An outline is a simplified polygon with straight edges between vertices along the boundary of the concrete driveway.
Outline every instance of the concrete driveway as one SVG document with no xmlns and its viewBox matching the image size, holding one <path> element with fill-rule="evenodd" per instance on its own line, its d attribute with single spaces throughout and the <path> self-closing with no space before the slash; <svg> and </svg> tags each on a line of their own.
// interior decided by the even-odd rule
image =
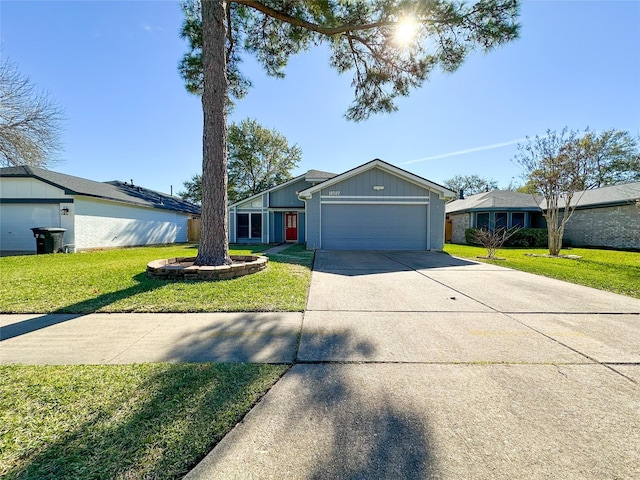
<svg viewBox="0 0 640 480">
<path fill-rule="evenodd" d="M 543 479 L 615 479 L 640 478 L 640 300 L 498 267 L 456 259 L 443 254 L 419 252 L 321 252 L 317 254 L 296 363 L 251 412 L 187 478 L 338 478 Z"/>
</svg>

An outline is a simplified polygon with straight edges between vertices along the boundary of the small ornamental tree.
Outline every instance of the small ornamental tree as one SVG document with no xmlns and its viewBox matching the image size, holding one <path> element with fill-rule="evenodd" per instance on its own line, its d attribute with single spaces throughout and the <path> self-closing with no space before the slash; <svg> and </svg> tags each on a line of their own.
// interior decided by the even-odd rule
<svg viewBox="0 0 640 480">
<path fill-rule="evenodd" d="M 543 215 L 546 220 L 549 240 L 548 245 L 550 255 L 558 256 L 562 247 L 562 242 L 565 226 L 574 212 L 578 198 L 573 198 L 585 188 L 586 177 L 585 158 L 578 140 L 578 134 L 574 131 L 569 131 L 566 127 L 560 132 L 548 130 L 545 136 L 537 136 L 533 139 L 528 139 L 528 143 L 518 145 L 518 153 L 515 160 L 524 168 L 528 186 L 544 197 Z"/>
<path fill-rule="evenodd" d="M 372 114 L 397 110 L 393 100 L 420 86 L 437 67 L 447 72 L 454 72 L 474 49 L 487 51 L 517 38 L 519 26 L 517 20 L 519 7 L 518 0 L 483 0 L 467 3 L 450 0 L 313 0 L 299 1 L 277 0 L 187 0 L 183 5 L 185 16 L 182 34 L 191 47 L 179 66 L 188 90 L 201 95 L 204 114 L 202 190 L 202 233 L 196 265 L 221 265 L 230 263 L 227 238 L 227 145 L 226 118 L 230 94 L 237 99 L 245 95 L 250 83 L 240 72 L 241 53 L 253 54 L 269 75 L 281 77 L 290 56 L 324 42 L 331 48 L 330 65 L 341 73 L 353 71 L 354 102 L 346 112 L 347 119 L 362 121 Z"/>
<path fill-rule="evenodd" d="M 507 240 L 517 233 L 520 227 L 513 227 L 509 229 L 505 228 L 500 228 L 488 229 L 484 228 L 475 230 L 473 234 L 475 243 L 476 243 L 487 249 L 487 259 L 496 259 L 495 255 L 498 250 L 503 247 Z"/>
<path fill-rule="evenodd" d="M 524 169 L 527 191 L 533 194 L 541 194 L 545 200 L 543 214 L 547 222 L 550 255 L 556 256 L 560 253 L 565 226 L 572 216 L 582 191 L 607 185 L 612 185 L 640 179 L 640 148 L 637 140 L 625 131 L 609 130 L 598 133 L 588 131 L 583 132 L 569 131 L 566 127 L 560 132 L 548 130 L 545 136 L 528 139 L 528 143 L 518 145 L 518 152 L 515 159 Z"/>
</svg>

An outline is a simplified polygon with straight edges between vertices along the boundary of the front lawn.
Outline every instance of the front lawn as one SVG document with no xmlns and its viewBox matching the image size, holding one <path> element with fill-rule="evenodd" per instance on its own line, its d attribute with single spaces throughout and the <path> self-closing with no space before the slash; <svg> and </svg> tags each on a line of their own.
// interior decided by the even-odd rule
<svg viewBox="0 0 640 480">
<path fill-rule="evenodd" d="M 525 253 L 548 254 L 548 249 L 523 249 L 505 248 L 498 251 L 497 256 L 505 260 L 489 260 L 478 258 L 487 254 L 486 248 L 463 245 L 447 244 L 444 249 L 446 253 L 455 256 L 494 264 L 541 275 L 633 297 L 640 298 L 640 253 L 620 251 L 576 248 L 562 251 L 561 254 L 577 255 L 583 257 L 577 260 L 562 258 L 553 258 L 526 256 Z"/>
<path fill-rule="evenodd" d="M 266 269 L 256 274 L 223 281 L 193 281 L 171 282 L 150 279 L 145 274 L 146 265 L 150 260 L 178 257 L 195 256 L 197 251 L 194 245 L 172 245 L 99 251 L 87 253 L 21 256 L 0 258 L 0 313 L 75 313 L 106 312 L 181 312 L 252 311 L 304 311 L 310 281 L 312 256 L 272 256 Z M 231 247 L 231 253 L 240 255 L 260 252 L 268 247 L 262 246 L 250 247 Z"/>
<path fill-rule="evenodd" d="M 170 479 L 183 478 L 247 412 L 286 370 L 287 366 L 244 364 L 142 364 L 136 365 L 85 366 L 0 366 L 0 477 L 8 479 L 137 479 L 141 478 Z"/>
</svg>

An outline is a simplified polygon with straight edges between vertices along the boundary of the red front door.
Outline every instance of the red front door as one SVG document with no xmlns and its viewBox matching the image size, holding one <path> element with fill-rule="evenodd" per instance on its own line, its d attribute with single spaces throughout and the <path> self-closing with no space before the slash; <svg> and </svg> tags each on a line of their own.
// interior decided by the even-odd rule
<svg viewBox="0 0 640 480">
<path fill-rule="evenodd" d="M 285 241 L 297 241 L 298 237 L 298 217 L 297 213 L 293 212 L 294 213 L 285 213 Z"/>
</svg>

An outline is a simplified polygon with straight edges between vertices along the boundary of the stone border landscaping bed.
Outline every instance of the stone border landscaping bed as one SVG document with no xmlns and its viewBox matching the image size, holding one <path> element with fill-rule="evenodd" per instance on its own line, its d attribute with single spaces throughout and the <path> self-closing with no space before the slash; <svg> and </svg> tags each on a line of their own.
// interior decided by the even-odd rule
<svg viewBox="0 0 640 480">
<path fill-rule="evenodd" d="M 147 265 L 146 273 L 149 277 L 161 280 L 218 280 L 234 278 L 256 273 L 266 268 L 268 260 L 268 257 L 255 255 L 237 256 L 232 255 L 231 258 L 234 264 L 222 266 L 198 266 L 192 265 L 196 257 L 181 257 L 151 261 Z"/>
</svg>

